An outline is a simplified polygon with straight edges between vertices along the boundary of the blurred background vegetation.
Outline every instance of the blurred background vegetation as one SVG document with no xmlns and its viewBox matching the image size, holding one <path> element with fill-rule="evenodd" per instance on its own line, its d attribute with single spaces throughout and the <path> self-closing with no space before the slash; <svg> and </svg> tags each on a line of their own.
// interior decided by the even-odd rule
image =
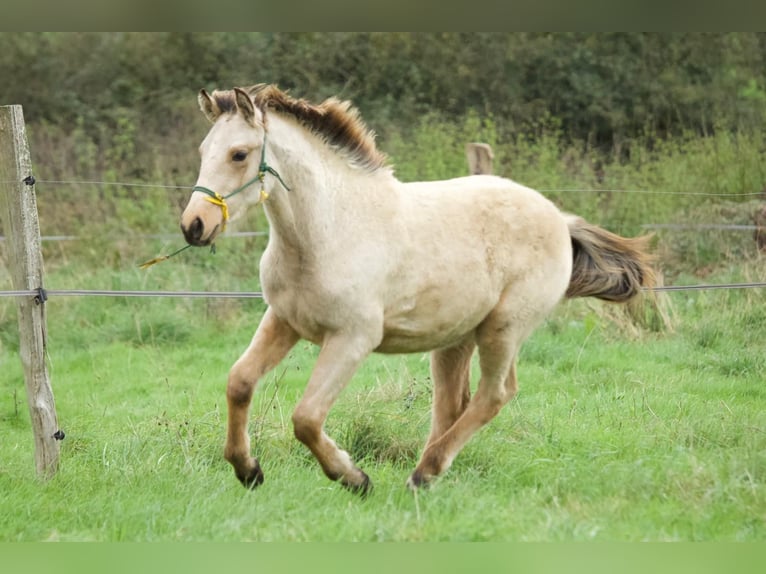
<svg viewBox="0 0 766 574">
<path fill-rule="evenodd" d="M 390 157 L 401 180 L 449 178 L 467 173 L 464 147 L 467 141 L 485 141 L 494 147 L 496 172 L 543 191 L 561 206 L 623 234 L 641 233 L 643 224 L 698 222 L 748 224 L 762 199 L 758 196 L 766 183 L 764 127 L 766 118 L 766 33 L 274 33 L 2 33 L 0 41 L 0 104 L 23 104 L 35 171 L 39 180 L 138 182 L 189 187 L 195 182 L 198 166 L 197 147 L 208 128 L 196 105 L 196 91 L 269 82 L 316 102 L 333 94 L 353 101 L 378 136 L 379 145 Z M 188 197 L 188 189 L 41 184 L 37 186 L 42 234 L 123 233 L 128 229 L 149 233 L 177 231 L 177 216 Z M 699 270 L 724 253 L 752 252 L 752 234 L 716 234 L 694 232 L 686 236 L 675 234 L 665 261 Z M 257 213 L 244 227 L 266 228 Z M 118 258 L 139 257 L 122 244 Z"/>
<path fill-rule="evenodd" d="M 0 101 L 24 104 L 28 120 L 73 130 L 78 128 L 102 145 L 113 143 L 107 137 L 130 123 L 143 133 L 170 134 L 187 122 L 186 105 L 198 87 L 245 85 L 257 82 L 275 82 L 313 100 L 336 94 L 353 100 L 380 131 L 414 125 L 423 115 L 461 116 L 471 111 L 501 119 L 503 133 L 534 133 L 554 117 L 569 141 L 583 142 L 602 151 L 627 148 L 636 136 L 651 134 L 665 137 L 690 131 L 707 136 L 718 129 L 738 129 L 762 120 L 766 101 L 766 34 L 748 33 L 668 34 L 424 33 L 7 33 L 0 35 Z"/>
</svg>

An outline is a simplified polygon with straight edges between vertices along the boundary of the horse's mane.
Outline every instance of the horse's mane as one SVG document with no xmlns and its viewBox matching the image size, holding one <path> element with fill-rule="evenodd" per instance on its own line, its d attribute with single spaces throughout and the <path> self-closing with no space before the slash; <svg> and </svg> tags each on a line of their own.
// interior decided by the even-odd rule
<svg viewBox="0 0 766 574">
<path fill-rule="evenodd" d="M 346 154 L 352 163 L 370 171 L 374 171 L 386 166 L 388 162 L 387 156 L 376 148 L 375 141 L 375 133 L 364 124 L 357 109 L 350 102 L 331 97 L 316 105 L 302 99 L 293 98 L 274 85 L 266 84 L 259 84 L 243 89 L 253 98 L 254 104 L 263 111 L 269 109 L 292 116 L 302 125 L 326 141 L 329 145 Z M 234 111 L 236 107 L 233 91 L 216 91 L 213 95 L 221 111 Z"/>
</svg>

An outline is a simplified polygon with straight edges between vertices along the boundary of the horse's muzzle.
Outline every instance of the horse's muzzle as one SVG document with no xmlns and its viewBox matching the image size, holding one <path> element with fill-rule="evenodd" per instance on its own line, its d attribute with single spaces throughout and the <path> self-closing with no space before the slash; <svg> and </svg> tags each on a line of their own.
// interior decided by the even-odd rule
<svg viewBox="0 0 766 574">
<path fill-rule="evenodd" d="M 202 239 L 204 232 L 204 225 L 202 221 L 199 217 L 196 217 L 187 228 L 181 223 L 181 229 L 186 240 L 190 245 L 197 246 L 205 246 L 209 241 Z"/>
</svg>

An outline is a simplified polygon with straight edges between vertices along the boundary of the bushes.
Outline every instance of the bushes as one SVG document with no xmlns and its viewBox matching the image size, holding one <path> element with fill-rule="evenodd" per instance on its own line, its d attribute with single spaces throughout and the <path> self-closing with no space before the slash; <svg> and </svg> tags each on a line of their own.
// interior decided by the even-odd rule
<svg viewBox="0 0 766 574">
<path fill-rule="evenodd" d="M 505 135 L 527 132 L 547 117 L 557 117 L 568 141 L 582 141 L 603 151 L 630 146 L 631 140 L 648 129 L 664 137 L 689 131 L 705 135 L 722 128 L 729 131 L 763 121 L 766 96 L 766 34 L 746 33 L 684 34 L 592 33 L 62 33 L 8 33 L 0 36 L 0 77 L 10 79 L 0 85 L 0 102 L 23 104 L 30 123 L 46 122 L 71 129 L 79 122 L 92 137 L 105 126 L 115 129 L 124 110 L 141 111 L 144 122 L 138 130 L 145 134 L 165 134 L 177 128 L 180 101 L 192 101 L 196 89 L 273 82 L 316 101 L 333 94 L 354 100 L 379 132 L 411 125 L 430 112 L 458 118 L 470 111 L 503 119 Z"/>
<path fill-rule="evenodd" d="M 766 98 L 766 36 L 759 34 L 448 34 L 288 33 L 180 34 L 111 33 L 33 34 L 0 34 L 0 77 L 24 79 L 0 84 L 0 102 L 23 104 L 37 180 L 128 182 L 190 187 L 196 179 L 198 167 L 197 147 L 208 127 L 196 108 L 196 89 L 277 81 L 296 95 L 318 100 L 333 94 L 352 99 L 380 137 L 379 146 L 392 157 L 398 177 L 405 181 L 447 178 L 466 174 L 465 143 L 483 140 L 494 147 L 494 172 L 543 191 L 561 207 L 624 234 L 640 234 L 642 224 L 678 222 L 703 205 L 716 205 L 765 188 L 763 102 Z M 188 189 L 41 184 L 36 187 L 43 234 L 131 234 L 175 231 Z M 679 250 L 678 261 L 709 261 Z M 720 253 L 715 241 L 700 252 Z M 257 214 L 246 225 L 264 225 Z"/>
</svg>

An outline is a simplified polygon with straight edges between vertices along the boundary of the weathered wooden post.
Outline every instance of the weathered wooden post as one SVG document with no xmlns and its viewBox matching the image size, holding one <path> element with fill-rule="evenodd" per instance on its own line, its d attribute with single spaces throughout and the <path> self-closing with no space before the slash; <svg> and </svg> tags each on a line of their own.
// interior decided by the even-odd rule
<svg viewBox="0 0 766 574">
<path fill-rule="evenodd" d="M 0 208 L 11 276 L 14 290 L 31 292 L 16 297 L 18 314 L 20 355 L 24 370 L 27 397 L 35 441 L 35 458 L 37 473 L 41 478 L 50 478 L 58 468 L 60 450 L 58 441 L 64 436 L 59 430 L 53 395 L 46 360 L 46 340 L 45 293 L 43 289 L 43 265 L 40 244 L 40 234 L 30 156 L 26 135 L 22 106 L 0 106 Z"/>
<path fill-rule="evenodd" d="M 753 215 L 753 220 L 755 224 L 756 228 L 754 232 L 754 238 L 759 251 L 766 253 L 766 204 L 762 208 Z"/>
<path fill-rule="evenodd" d="M 492 174 L 493 170 L 492 164 L 493 162 L 493 153 L 490 144 L 473 142 L 466 144 L 466 154 L 469 167 L 469 172 L 471 175 L 484 174 Z"/>
</svg>

